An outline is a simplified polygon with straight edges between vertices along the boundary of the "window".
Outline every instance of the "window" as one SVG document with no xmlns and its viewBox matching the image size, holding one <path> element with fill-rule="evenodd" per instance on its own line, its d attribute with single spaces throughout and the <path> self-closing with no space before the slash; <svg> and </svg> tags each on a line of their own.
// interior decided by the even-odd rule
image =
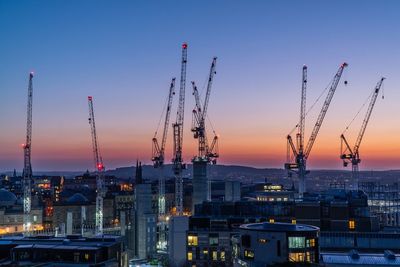
<svg viewBox="0 0 400 267">
<path fill-rule="evenodd" d="M 218 234 L 210 234 L 209 237 L 209 245 L 212 246 L 218 246 L 219 241 L 219 237 Z"/>
<path fill-rule="evenodd" d="M 212 259 L 213 261 L 217 261 L 218 259 L 218 255 L 217 251 L 213 251 L 212 254 Z"/>
<path fill-rule="evenodd" d="M 74 262 L 78 263 L 80 260 L 80 253 L 78 252 L 74 252 Z"/>
<path fill-rule="evenodd" d="M 85 253 L 84 258 L 85 260 L 89 260 L 89 254 L 87 253 Z"/>
<path fill-rule="evenodd" d="M 250 250 L 245 249 L 244 252 L 244 258 L 249 259 L 254 259 L 254 252 Z"/>
<path fill-rule="evenodd" d="M 305 237 L 290 237 L 288 238 L 289 248 L 304 248 L 305 246 Z"/>
<path fill-rule="evenodd" d="M 187 256 L 188 261 L 192 261 L 193 260 L 193 256 L 192 252 L 189 252 L 188 251 Z"/>
<path fill-rule="evenodd" d="M 33 217 L 33 221 L 36 222 L 37 222 L 37 215 L 34 215 Z"/>
<path fill-rule="evenodd" d="M 242 235 L 241 238 L 241 242 L 242 246 L 246 247 L 250 247 L 251 245 L 251 239 L 250 235 Z"/>
<path fill-rule="evenodd" d="M 305 257 L 305 253 L 289 253 L 289 261 L 294 262 L 304 262 Z"/>
<path fill-rule="evenodd" d="M 272 218 L 270 218 L 269 221 L 269 223 L 275 223 L 275 220 Z"/>
<path fill-rule="evenodd" d="M 308 247 L 315 247 L 315 239 L 311 239 L 307 240 L 308 242 Z"/>
<path fill-rule="evenodd" d="M 355 228 L 355 221 L 353 220 L 349 220 L 349 224 L 348 222 L 349 228 L 350 230 L 354 230 Z"/>
<path fill-rule="evenodd" d="M 258 241 L 258 243 L 264 244 L 268 242 L 269 240 L 263 238 L 259 238 Z"/>
<path fill-rule="evenodd" d="M 294 224 L 298 223 L 297 222 L 296 219 L 292 219 L 291 223 Z"/>
<path fill-rule="evenodd" d="M 277 240 L 277 256 L 280 257 L 281 255 L 281 244 L 280 240 Z"/>
<path fill-rule="evenodd" d="M 194 235 L 188 235 L 188 246 L 197 246 L 198 244 L 198 237 Z"/>
<path fill-rule="evenodd" d="M 220 254 L 220 259 L 221 261 L 225 261 L 225 251 L 221 251 Z"/>
</svg>

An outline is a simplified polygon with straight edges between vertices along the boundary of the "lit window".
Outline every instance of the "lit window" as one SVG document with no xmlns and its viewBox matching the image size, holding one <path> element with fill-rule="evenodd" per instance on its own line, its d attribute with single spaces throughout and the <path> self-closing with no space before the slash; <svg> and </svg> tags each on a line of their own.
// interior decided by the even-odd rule
<svg viewBox="0 0 400 267">
<path fill-rule="evenodd" d="M 289 237 L 288 239 L 289 243 L 288 247 L 291 248 L 304 248 L 305 246 L 305 237 Z"/>
<path fill-rule="evenodd" d="M 305 253 L 289 253 L 289 261 L 294 262 L 304 262 L 305 258 Z"/>
<path fill-rule="evenodd" d="M 209 237 L 209 245 L 212 246 L 218 246 L 219 242 L 219 239 L 218 234 L 210 234 Z"/>
<path fill-rule="evenodd" d="M 355 228 L 355 221 L 353 220 L 349 220 L 349 228 L 350 230 L 354 230 Z"/>
<path fill-rule="evenodd" d="M 89 260 L 89 254 L 87 253 L 86 252 L 84 256 L 85 260 Z"/>
<path fill-rule="evenodd" d="M 213 261 L 217 261 L 218 260 L 218 256 L 217 251 L 213 251 L 212 254 L 212 259 Z"/>
<path fill-rule="evenodd" d="M 188 261 L 192 261 L 193 260 L 193 256 L 192 252 L 188 252 L 187 255 Z"/>
<path fill-rule="evenodd" d="M 297 222 L 296 219 L 292 219 L 291 223 L 294 224 L 298 223 Z"/>
<path fill-rule="evenodd" d="M 269 221 L 269 223 L 275 223 L 275 220 L 272 218 L 270 218 Z"/>
<path fill-rule="evenodd" d="M 268 242 L 268 240 L 266 239 L 261 238 L 257 240 L 259 241 L 258 242 L 262 244 L 264 244 Z"/>
<path fill-rule="evenodd" d="M 311 259 L 310 252 L 306 252 L 306 260 L 307 262 L 311 262 Z"/>
<path fill-rule="evenodd" d="M 225 261 L 225 251 L 221 251 L 220 254 L 220 259 L 221 261 Z"/>
<path fill-rule="evenodd" d="M 188 238 L 188 246 L 197 246 L 198 244 L 198 237 L 194 235 L 189 235 Z"/>
<path fill-rule="evenodd" d="M 250 250 L 244 250 L 244 257 L 248 259 L 254 259 L 254 252 Z"/>
<path fill-rule="evenodd" d="M 311 239 L 309 240 L 310 244 L 310 247 L 315 247 L 315 239 Z"/>
</svg>

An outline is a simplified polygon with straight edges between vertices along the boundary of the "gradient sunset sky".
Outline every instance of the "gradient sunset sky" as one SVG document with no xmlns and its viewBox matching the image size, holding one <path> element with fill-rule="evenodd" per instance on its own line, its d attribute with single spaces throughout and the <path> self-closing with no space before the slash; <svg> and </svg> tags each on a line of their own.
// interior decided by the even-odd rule
<svg viewBox="0 0 400 267">
<path fill-rule="evenodd" d="M 33 131 L 32 164 L 34 170 L 80 170 L 93 169 L 90 131 L 88 120 L 87 95 L 93 95 L 98 134 L 105 164 L 108 169 L 131 165 L 138 159 L 147 164 L 151 162 L 151 141 L 163 108 L 171 77 L 176 77 L 179 85 L 181 42 L 188 42 L 188 61 L 184 148 L 184 158 L 187 163 L 196 152 L 196 144 L 190 132 L 191 112 L 194 105 L 190 81 L 194 80 L 203 92 L 213 55 L 218 57 L 217 68 L 209 108 L 209 115 L 216 130 L 220 136 L 220 163 L 246 165 L 260 167 L 283 167 L 286 156 L 286 135 L 298 121 L 301 84 L 301 70 L 304 63 L 308 66 L 308 84 L 307 103 L 309 107 L 328 84 L 343 61 L 350 63 L 342 78 L 308 162 L 310 168 L 343 169 L 339 157 L 340 135 L 369 95 L 381 76 L 385 76 L 383 101 L 379 96 L 360 150 L 362 161 L 360 169 L 400 169 L 400 163 L 400 74 L 400 1 L 393 1 L 192 1 L 11 1 L 1 0 L 0 8 L 0 171 L 23 170 L 23 156 L 20 144 L 24 142 L 26 115 L 28 73 L 34 70 Z M 366 109 L 364 109 L 345 135 L 354 143 Z M 321 107 L 320 101 L 307 118 L 307 140 Z M 172 132 L 170 128 L 167 149 L 167 162 L 172 158 Z M 171 122 L 175 121 L 177 101 L 175 96 Z"/>
</svg>

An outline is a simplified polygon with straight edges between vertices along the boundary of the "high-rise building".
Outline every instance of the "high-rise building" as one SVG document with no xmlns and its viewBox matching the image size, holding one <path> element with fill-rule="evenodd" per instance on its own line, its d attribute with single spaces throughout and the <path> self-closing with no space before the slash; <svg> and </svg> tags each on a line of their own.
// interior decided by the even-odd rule
<svg viewBox="0 0 400 267">
<path fill-rule="evenodd" d="M 240 181 L 225 181 L 225 201 L 239 201 L 241 198 L 241 185 Z"/>
<path fill-rule="evenodd" d="M 195 205 L 203 203 L 203 201 L 207 201 L 208 199 L 209 186 L 207 176 L 207 167 L 208 163 L 206 159 L 200 158 L 195 158 L 197 159 L 193 161 L 193 178 L 192 182 L 193 186 L 192 205 L 192 212 L 193 214 Z"/>
<path fill-rule="evenodd" d="M 135 256 L 140 259 L 145 259 L 155 254 L 156 250 L 156 239 L 157 231 L 156 227 L 157 223 L 157 217 L 152 208 L 152 195 L 151 184 L 137 184 L 135 188 L 135 208 L 133 225 L 134 227 L 134 233 L 135 247 L 134 245 Z"/>
</svg>

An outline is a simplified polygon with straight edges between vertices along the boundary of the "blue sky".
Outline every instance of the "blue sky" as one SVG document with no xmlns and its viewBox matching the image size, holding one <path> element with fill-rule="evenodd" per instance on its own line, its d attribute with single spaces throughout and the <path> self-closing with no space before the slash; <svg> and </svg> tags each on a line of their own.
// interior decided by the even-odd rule
<svg viewBox="0 0 400 267">
<path fill-rule="evenodd" d="M 311 168 L 340 168 L 341 164 L 338 159 L 339 135 L 363 103 L 381 75 L 386 76 L 384 102 L 377 104 L 363 143 L 365 159 L 361 168 L 396 168 L 400 146 L 396 143 L 400 128 L 397 117 L 400 79 L 398 75 L 400 40 L 399 32 L 400 20 L 398 13 L 400 5 L 399 1 L 8 1 L 0 0 L 0 7 L 0 89 L 0 170 L 22 169 L 22 152 L 19 144 L 24 141 L 26 94 L 28 72 L 34 70 L 36 74 L 34 84 L 33 168 L 43 170 L 71 170 L 92 168 L 90 134 L 87 122 L 87 95 L 94 95 L 96 120 L 106 166 L 110 168 L 132 164 L 138 158 L 148 163 L 151 151 L 151 139 L 157 124 L 172 76 L 179 77 L 180 44 L 185 41 L 189 43 L 188 58 L 188 82 L 194 79 L 202 89 L 213 56 L 218 56 L 217 71 L 208 113 L 221 137 L 221 164 L 243 164 L 261 167 L 283 167 L 286 149 L 285 136 L 298 120 L 301 72 L 302 64 L 309 65 L 309 80 L 308 103 L 311 104 L 329 82 L 341 63 L 346 60 L 350 65 L 344 77 L 350 85 L 339 87 L 310 159 Z M 194 104 L 190 86 L 187 86 L 186 117 L 185 158 L 188 162 L 195 152 L 195 144 L 189 130 L 191 110 Z M 316 107 L 307 124 L 309 133 L 320 107 Z M 357 123 L 350 134 L 355 138 L 358 128 Z M 172 140 L 170 136 L 167 149 L 170 157 Z M 176 118 L 173 111 L 171 122 Z"/>
</svg>

